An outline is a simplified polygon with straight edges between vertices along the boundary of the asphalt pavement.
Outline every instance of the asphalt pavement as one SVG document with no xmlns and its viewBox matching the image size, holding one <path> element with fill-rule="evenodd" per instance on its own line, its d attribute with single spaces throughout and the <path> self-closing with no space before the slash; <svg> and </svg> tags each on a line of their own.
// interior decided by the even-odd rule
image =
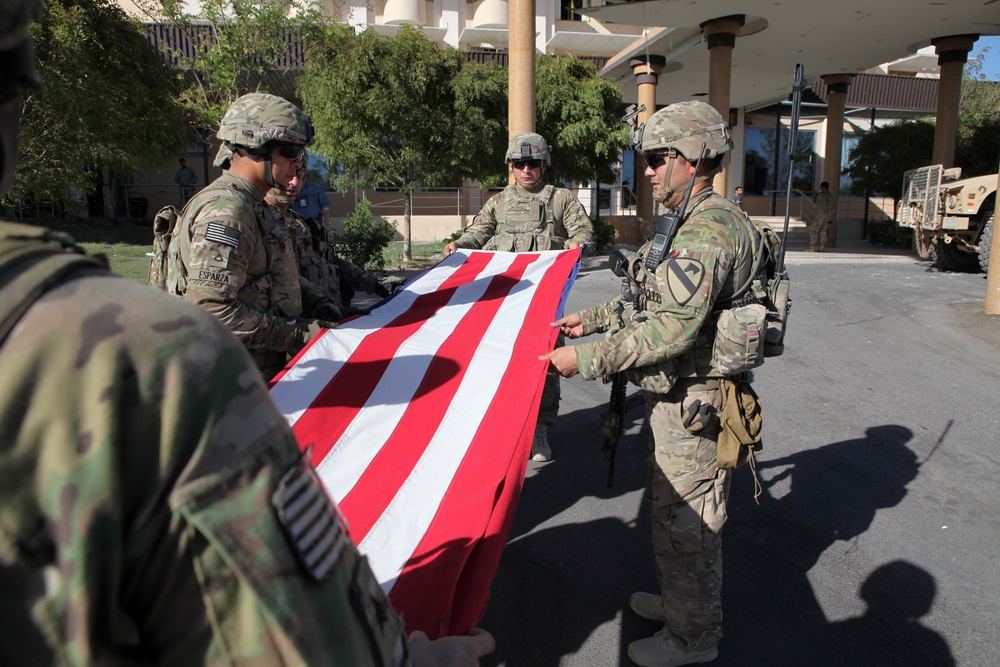
<svg viewBox="0 0 1000 667">
<path fill-rule="evenodd" d="M 854 665 L 1000 665 L 1000 564 L 1000 500 L 997 489 L 1000 394 L 1000 317 L 982 314 L 986 281 L 981 274 L 940 273 L 908 252 L 851 241 L 825 253 L 788 252 L 792 304 L 784 356 L 770 359 L 755 374 L 754 384 L 764 404 L 765 439 L 757 470 L 764 490 L 756 504 L 749 468 L 736 470 L 724 534 L 724 636 L 715 666 Z M 549 434 L 555 461 L 531 465 L 482 626 L 494 634 L 498 648 L 482 665 L 520 667 L 629 665 L 627 644 L 659 629 L 628 610 L 628 596 L 635 590 L 656 591 L 648 512 L 643 501 L 648 433 L 642 406 L 631 413 L 617 459 L 613 488 L 607 488 L 607 465 L 597 424 L 608 399 L 607 384 L 563 379 L 561 417 Z M 568 300 L 567 313 L 609 299 L 620 287 L 601 257 L 586 260 Z"/>
</svg>

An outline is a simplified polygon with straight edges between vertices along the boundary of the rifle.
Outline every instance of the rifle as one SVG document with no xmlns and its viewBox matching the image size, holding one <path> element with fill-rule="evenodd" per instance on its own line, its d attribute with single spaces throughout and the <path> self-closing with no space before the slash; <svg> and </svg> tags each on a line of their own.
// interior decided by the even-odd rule
<svg viewBox="0 0 1000 667">
<path fill-rule="evenodd" d="M 792 111 L 788 143 L 786 153 L 789 160 L 789 172 L 786 189 L 786 207 L 779 255 L 777 265 L 776 272 L 780 274 L 784 271 L 785 250 L 790 218 L 791 194 L 793 187 L 794 168 L 800 111 L 802 95 L 805 88 L 804 71 L 802 64 L 796 64 L 794 70 L 793 88 L 791 97 Z"/>
<path fill-rule="evenodd" d="M 615 465 L 616 452 L 624 429 L 625 418 L 628 412 L 642 402 L 642 393 L 636 393 L 627 397 L 627 381 L 623 372 L 618 372 L 604 378 L 604 383 L 611 383 L 610 397 L 608 410 L 601 413 L 601 425 L 600 429 L 605 438 L 601 451 L 606 453 L 609 463 L 608 469 L 607 488 L 612 488 Z"/>
</svg>

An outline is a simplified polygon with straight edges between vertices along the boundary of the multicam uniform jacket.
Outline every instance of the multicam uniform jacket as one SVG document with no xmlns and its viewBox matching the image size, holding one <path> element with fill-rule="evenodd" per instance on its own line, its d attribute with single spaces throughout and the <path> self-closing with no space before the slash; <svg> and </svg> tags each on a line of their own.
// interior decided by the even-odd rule
<svg viewBox="0 0 1000 667">
<path fill-rule="evenodd" d="M 515 184 L 511 184 L 490 199 L 456 243 L 461 248 L 494 250 L 520 252 L 564 249 L 568 242 L 584 243 L 593 241 L 593 227 L 577 197 L 568 189 L 547 185 L 534 194 Z"/>
<path fill-rule="evenodd" d="M 314 229 L 310 222 L 290 208 L 284 215 L 287 227 L 292 238 L 301 276 L 307 281 L 321 290 L 322 294 L 329 298 L 338 306 L 342 306 L 351 298 L 348 294 L 346 299 L 343 290 L 345 280 L 349 288 L 362 290 L 375 295 L 380 287 L 379 278 L 354 265 L 336 254 L 333 247 L 325 237 L 325 232 L 322 228 Z"/>
<path fill-rule="evenodd" d="M 321 502 L 324 516 L 335 517 L 334 509 L 311 481 L 295 440 L 242 346 L 216 319 L 182 301 L 99 269 L 84 269 L 50 289 L 21 316 L 8 308 L 17 271 L 1 260 L 9 248 L 9 224 L 0 226 L 0 323 L 18 321 L 0 345 L 0 617 L 4 618 L 5 641 L 0 653 L 4 665 L 158 664 L 163 665 L 396 665 L 407 661 L 401 624 L 338 520 L 327 521 L 321 533 L 341 550 L 331 553 L 332 569 L 322 574 L 304 564 L 305 546 L 289 537 L 288 482 L 299 484 Z"/>
<path fill-rule="evenodd" d="M 652 275 L 641 265 L 650 249 L 650 242 L 640 248 L 635 277 L 638 283 L 638 309 L 620 296 L 604 304 L 580 312 L 585 334 L 611 331 L 604 341 L 575 346 L 580 374 L 587 380 L 623 370 L 631 382 L 651 392 L 665 394 L 679 378 L 720 377 L 711 364 L 716 318 L 712 315 L 717 303 L 730 298 L 750 274 L 753 258 L 750 236 L 740 232 L 742 213 L 734 204 L 708 188 L 694 195 L 689 203 L 689 213 L 680 226 L 668 253 Z"/>
<path fill-rule="evenodd" d="M 279 212 L 264 203 L 262 195 L 249 181 L 226 171 L 222 176 L 200 192 L 188 203 L 179 219 L 168 250 L 167 290 L 203 307 L 225 324 L 250 351 L 259 367 L 277 364 L 288 354 L 296 352 L 303 344 L 303 327 L 295 320 L 322 295 L 301 282 L 292 244 Z"/>
</svg>

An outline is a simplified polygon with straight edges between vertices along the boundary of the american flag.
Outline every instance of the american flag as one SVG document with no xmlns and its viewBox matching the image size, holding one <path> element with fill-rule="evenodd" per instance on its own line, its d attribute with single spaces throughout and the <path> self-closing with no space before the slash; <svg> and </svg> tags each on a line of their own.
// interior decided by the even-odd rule
<svg viewBox="0 0 1000 667">
<path fill-rule="evenodd" d="M 328 492 L 346 517 L 352 535 L 409 631 L 422 630 L 432 638 L 465 633 L 477 624 L 485 609 L 491 583 L 510 529 L 527 462 L 547 366 L 538 356 L 550 351 L 559 332 L 548 325 L 560 315 L 579 266 L 579 250 L 513 254 L 462 250 L 445 259 L 367 315 L 316 336 L 274 383 L 270 394 L 291 425 L 303 449 L 311 446 L 313 461 Z"/>
</svg>

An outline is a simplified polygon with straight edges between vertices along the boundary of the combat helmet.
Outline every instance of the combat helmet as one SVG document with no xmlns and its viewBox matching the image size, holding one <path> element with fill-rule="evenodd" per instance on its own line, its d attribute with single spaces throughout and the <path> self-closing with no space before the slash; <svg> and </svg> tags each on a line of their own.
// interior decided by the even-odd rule
<svg viewBox="0 0 1000 667">
<path fill-rule="evenodd" d="M 264 159 L 264 175 L 268 186 L 272 188 L 278 187 L 272 177 L 271 158 L 272 150 L 282 145 L 308 146 L 313 142 L 314 132 L 310 119 L 295 105 L 280 97 L 264 93 L 249 93 L 237 99 L 223 117 L 217 135 L 223 143 L 215 162 L 224 164 L 226 157 L 224 153 L 226 148 L 241 154 Z"/>
<path fill-rule="evenodd" d="M 691 162 L 696 161 L 700 155 L 702 144 L 706 145 L 704 158 L 709 159 L 724 155 L 734 147 L 728 125 L 715 108 L 703 102 L 691 100 L 672 104 L 654 113 L 640 129 L 637 141 L 637 148 L 644 153 L 675 150 Z"/>
<path fill-rule="evenodd" d="M 308 145 L 312 143 L 314 132 L 310 119 L 295 105 L 280 97 L 264 93 L 251 93 L 241 97 L 229 108 L 221 122 L 217 138 L 232 145 L 252 149 L 260 149 L 270 142 L 303 145 Z"/>
<path fill-rule="evenodd" d="M 513 137 L 509 145 L 506 155 L 506 161 L 511 162 L 517 160 L 521 160 L 538 159 L 543 161 L 543 165 L 547 166 L 551 164 L 550 155 L 550 149 L 545 139 L 540 135 L 536 133 L 519 133 Z"/>
</svg>

